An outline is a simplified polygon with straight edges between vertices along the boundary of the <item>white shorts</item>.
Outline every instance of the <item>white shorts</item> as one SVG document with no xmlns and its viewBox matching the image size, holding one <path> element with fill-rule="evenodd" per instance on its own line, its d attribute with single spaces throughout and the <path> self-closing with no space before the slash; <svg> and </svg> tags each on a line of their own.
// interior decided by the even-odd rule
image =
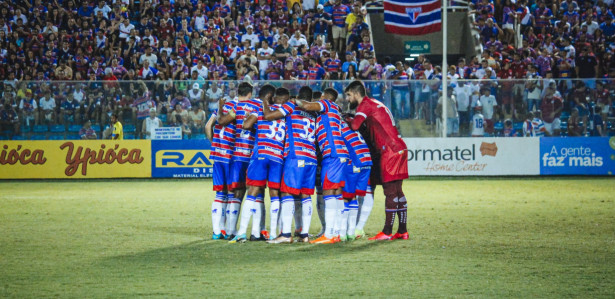
<svg viewBox="0 0 615 299">
<path fill-rule="evenodd" d="M 502 27 L 502 29 L 509 29 L 513 30 L 514 26 L 513 28 L 513 24 L 503 24 Z"/>
<path fill-rule="evenodd" d="M 552 121 L 554 122 L 549 123 L 545 122 L 544 125 L 547 132 L 552 135 L 555 129 L 556 130 L 560 130 L 561 124 L 561 120 L 558 118 L 557 118 Z"/>
<path fill-rule="evenodd" d="M 343 27 L 341 27 L 334 25 L 332 27 L 332 33 L 333 39 L 347 38 L 346 37 L 346 30 L 345 26 Z"/>
</svg>

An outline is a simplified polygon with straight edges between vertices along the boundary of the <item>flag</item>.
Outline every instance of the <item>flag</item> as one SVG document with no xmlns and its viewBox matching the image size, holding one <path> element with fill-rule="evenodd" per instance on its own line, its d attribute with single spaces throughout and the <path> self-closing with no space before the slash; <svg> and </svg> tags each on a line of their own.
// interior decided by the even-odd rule
<svg viewBox="0 0 615 299">
<path fill-rule="evenodd" d="M 384 12 L 385 32 L 407 35 L 421 35 L 429 33 L 436 32 L 441 30 L 441 0 L 384 0 Z"/>
</svg>

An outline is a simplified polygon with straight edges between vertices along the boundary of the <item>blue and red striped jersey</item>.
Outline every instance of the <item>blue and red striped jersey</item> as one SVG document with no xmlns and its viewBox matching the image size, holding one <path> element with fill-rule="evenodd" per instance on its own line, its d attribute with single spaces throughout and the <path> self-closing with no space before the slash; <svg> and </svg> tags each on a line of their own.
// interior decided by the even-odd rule
<svg viewBox="0 0 615 299">
<path fill-rule="evenodd" d="M 339 72 L 341 69 L 342 62 L 338 59 L 328 58 L 325 63 L 326 71 L 331 73 L 335 72 Z"/>
<path fill-rule="evenodd" d="M 287 134 L 284 150 L 284 157 L 287 158 L 287 157 L 303 159 L 307 162 L 311 162 L 316 163 L 315 132 L 316 132 L 315 123 L 316 118 L 314 114 L 298 109 L 293 102 L 287 102 L 278 109 L 286 118 L 286 136 Z"/>
<path fill-rule="evenodd" d="M 340 27 L 344 27 L 347 15 L 351 12 L 350 8 L 347 5 L 341 4 L 333 7 L 332 15 L 332 19 L 333 25 Z"/>
<path fill-rule="evenodd" d="M 365 141 L 359 132 L 353 130 L 349 127 L 347 123 L 343 121 L 342 124 L 342 134 L 351 159 L 354 166 L 359 167 L 368 166 L 372 165 L 371 155 L 368 147 Z"/>
<path fill-rule="evenodd" d="M 320 104 L 320 110 L 317 119 L 317 129 L 316 133 L 319 147 L 324 158 L 329 157 L 349 158 L 348 152 L 346 148 L 344 140 L 341 134 L 341 122 L 340 109 L 338 105 L 326 99 L 322 99 L 316 102 Z"/>
<path fill-rule="evenodd" d="M 249 162 L 251 157 L 256 137 L 256 130 L 243 130 L 243 123 L 250 115 L 255 114 L 257 115 L 262 103 L 259 99 L 250 99 L 245 101 L 237 101 L 234 109 L 236 116 L 235 120 L 236 128 L 235 146 L 233 156 L 234 161 Z"/>
<path fill-rule="evenodd" d="M 254 158 L 261 159 L 267 158 L 278 163 L 283 163 L 283 154 L 286 130 L 285 120 L 284 118 L 272 121 L 268 121 L 264 119 L 263 108 L 261 105 L 258 112 L 257 131 L 257 138 L 255 147 Z M 273 111 L 280 109 L 280 105 L 272 105 L 268 108 Z"/>
<path fill-rule="evenodd" d="M 221 126 L 216 122 L 214 129 L 214 133 L 212 145 L 213 150 L 210 155 L 210 159 L 216 162 L 230 163 L 234 151 L 235 135 L 235 131 L 236 127 L 234 122 L 229 123 L 225 126 Z M 232 100 L 226 102 L 223 107 L 223 113 L 228 113 L 233 110 L 237 100 Z M 214 117 L 217 115 L 218 111 L 214 111 L 213 115 Z"/>
</svg>

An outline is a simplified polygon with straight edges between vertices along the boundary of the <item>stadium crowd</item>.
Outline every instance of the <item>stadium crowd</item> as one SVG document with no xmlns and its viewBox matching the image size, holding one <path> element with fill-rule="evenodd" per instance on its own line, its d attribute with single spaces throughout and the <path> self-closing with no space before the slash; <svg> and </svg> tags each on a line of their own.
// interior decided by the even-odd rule
<svg viewBox="0 0 615 299">
<path fill-rule="evenodd" d="M 368 93 L 390 107 L 396 118 L 419 118 L 434 126 L 441 117 L 438 108 L 438 91 L 443 70 L 422 57 L 410 63 L 375 56 L 363 1 L 341 0 L 234 1 L 230 0 L 208 1 L 170 0 L 156 1 L 49 1 L 0 1 L 0 90 L 3 101 L 0 113 L 3 138 L 49 138 L 54 126 L 68 136 L 89 119 L 95 128 L 105 127 L 114 112 L 127 124 L 127 138 L 146 138 L 142 127 L 153 107 L 164 125 L 186 126 L 185 135 L 203 137 L 204 119 L 215 109 L 218 98 L 235 98 L 233 92 L 238 81 L 271 80 L 377 80 L 367 83 Z M 519 131 L 523 122 L 538 111 L 550 134 L 557 135 L 558 119 L 567 135 L 604 135 L 610 132 L 608 118 L 613 116 L 613 81 L 609 79 L 615 76 L 612 1 L 542 1 L 510 0 L 494 3 L 488 0 L 470 3 L 469 12 L 474 18 L 484 50 L 480 56 L 463 58 L 445 71 L 452 81 L 457 100 L 447 118 L 462 128 L 450 134 L 468 136 L 474 109 L 480 104 L 486 121 L 485 134 L 502 134 L 505 120 L 510 120 Z M 481 100 L 487 88 L 495 99 L 492 104 Z M 566 121 L 576 108 L 579 122 L 574 124 Z M 340 93 L 344 86 L 323 82 L 320 87 L 334 86 Z M 485 79 L 481 82 L 470 82 L 463 79 Z M 594 128 L 601 123 L 603 127 L 599 132 Z"/>
</svg>

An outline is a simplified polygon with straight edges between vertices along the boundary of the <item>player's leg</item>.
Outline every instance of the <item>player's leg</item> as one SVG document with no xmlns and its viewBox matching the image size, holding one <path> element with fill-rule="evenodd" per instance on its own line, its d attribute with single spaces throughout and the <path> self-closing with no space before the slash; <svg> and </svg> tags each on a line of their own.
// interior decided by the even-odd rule
<svg viewBox="0 0 615 299">
<path fill-rule="evenodd" d="M 345 168 L 345 177 L 346 179 L 344 187 L 342 189 L 342 204 L 341 211 L 336 225 L 339 226 L 339 234 L 341 242 L 347 240 L 347 232 L 349 215 L 348 214 L 350 210 L 349 207 L 349 203 L 355 196 L 355 189 L 358 176 L 360 169 L 354 167 L 352 163 L 350 162 Z"/>
<path fill-rule="evenodd" d="M 262 170 L 266 167 L 263 160 L 253 159 L 249 164 L 247 171 L 246 183 L 248 187 L 248 196 L 242 208 L 241 215 L 241 221 L 239 230 L 231 242 L 233 243 L 238 242 L 244 242 L 247 240 L 246 233 L 250 218 L 252 217 L 254 223 L 260 223 L 260 219 L 256 219 L 259 214 L 260 209 L 257 202 L 257 197 L 264 191 L 262 191 L 266 183 L 266 176 Z"/>
<path fill-rule="evenodd" d="M 245 194 L 245 182 L 248 165 L 248 163 L 233 161 L 231 165 L 230 185 L 233 191 L 228 198 L 226 220 L 226 226 L 229 237 L 228 238 L 232 239 L 236 233 L 237 222 L 242 201 Z"/>
<path fill-rule="evenodd" d="M 268 241 L 268 243 L 276 244 L 279 243 L 292 243 L 291 229 L 292 225 L 294 210 L 294 195 L 287 193 L 281 193 L 281 207 L 280 212 L 281 224 L 281 228 L 280 235 L 274 239 Z"/>
<path fill-rule="evenodd" d="M 356 237 L 360 238 L 365 236 L 364 227 L 371 213 L 374 203 L 373 190 L 370 184 L 370 179 L 371 171 L 370 167 L 364 167 L 361 171 L 357 185 L 356 192 L 358 197 L 359 211 L 358 219 L 356 224 L 355 233 Z"/>
<path fill-rule="evenodd" d="M 383 189 L 385 196 L 385 223 L 382 231 L 375 236 L 368 240 L 390 240 L 392 236 L 392 230 L 396 215 L 398 202 L 397 193 L 397 188 L 394 181 L 390 182 L 383 183 Z"/>
<path fill-rule="evenodd" d="M 265 217 L 264 208 L 264 191 L 262 188 L 260 193 L 256 195 L 255 204 L 252 209 L 253 213 L 252 231 L 251 232 L 250 241 L 266 241 L 266 236 L 263 235 L 262 228 L 262 223 Z"/>
<path fill-rule="evenodd" d="M 283 169 L 283 164 L 277 163 L 269 160 L 268 165 L 268 174 L 267 172 L 269 192 L 271 200 L 270 213 L 270 235 L 269 239 L 273 239 L 277 238 L 278 222 L 280 214 L 280 209 L 281 205 L 280 196 L 281 181 Z"/>
<path fill-rule="evenodd" d="M 398 180 L 400 181 L 396 181 L 397 197 L 398 198 L 397 205 L 397 215 L 399 220 L 399 224 L 397 232 L 391 239 L 408 239 L 407 226 L 407 201 L 403 192 L 402 188 L 403 180 Z"/>
<path fill-rule="evenodd" d="M 303 172 L 303 176 L 301 190 L 301 222 L 302 226 L 298 241 L 303 242 L 309 242 L 309 231 L 311 223 L 312 213 L 312 203 L 311 196 L 314 192 L 316 173 L 316 165 L 306 165 L 306 166 Z M 295 213 L 299 213 L 296 210 Z"/>
<path fill-rule="evenodd" d="M 315 182 L 316 186 L 316 206 L 319 219 L 321 224 L 321 228 L 320 232 L 316 236 L 317 239 L 324 235 L 326 222 L 325 218 L 324 203 L 324 199 L 321 181 L 321 167 L 318 165 L 316 173 L 316 178 Z"/>
<path fill-rule="evenodd" d="M 216 193 L 216 196 L 212 204 L 212 217 L 213 239 L 219 239 L 224 236 L 222 236 L 222 231 L 221 222 L 225 213 L 226 190 L 225 173 L 225 165 L 228 166 L 227 163 L 214 162 L 213 169 L 214 169 L 213 178 L 213 189 Z"/>
<path fill-rule="evenodd" d="M 294 214 L 293 212 L 295 226 L 294 235 L 295 237 L 299 237 L 301 231 L 302 225 L 302 200 L 301 196 L 295 196 L 294 199 Z"/>
<path fill-rule="evenodd" d="M 239 229 L 236 234 L 236 236 L 243 236 L 241 241 L 245 241 L 245 238 L 248 226 L 253 214 L 257 212 L 254 210 L 256 206 L 256 196 L 260 191 L 262 194 L 262 189 L 256 186 L 249 186 L 248 190 L 248 194 L 245 201 L 243 201 L 241 208 L 241 217 L 240 222 Z M 235 238 L 232 239 L 236 242 Z"/>
<path fill-rule="evenodd" d="M 339 236 L 335 232 L 335 228 L 336 220 L 343 210 L 343 204 L 341 188 L 344 184 L 343 177 L 345 166 L 348 162 L 342 161 L 338 158 L 329 157 L 324 159 L 322 163 L 321 182 L 323 191 L 325 222 L 325 232 L 323 236 L 315 240 L 311 241 L 311 243 L 324 244 L 333 243 L 336 241 L 332 238 Z"/>
<path fill-rule="evenodd" d="M 356 232 L 355 234 L 358 215 L 358 211 L 359 207 L 357 197 L 354 198 L 348 202 L 348 207 L 347 205 L 348 210 L 347 215 L 348 215 L 347 226 L 347 230 L 346 237 L 347 235 L 347 240 L 354 240 L 356 237 Z"/>
</svg>

